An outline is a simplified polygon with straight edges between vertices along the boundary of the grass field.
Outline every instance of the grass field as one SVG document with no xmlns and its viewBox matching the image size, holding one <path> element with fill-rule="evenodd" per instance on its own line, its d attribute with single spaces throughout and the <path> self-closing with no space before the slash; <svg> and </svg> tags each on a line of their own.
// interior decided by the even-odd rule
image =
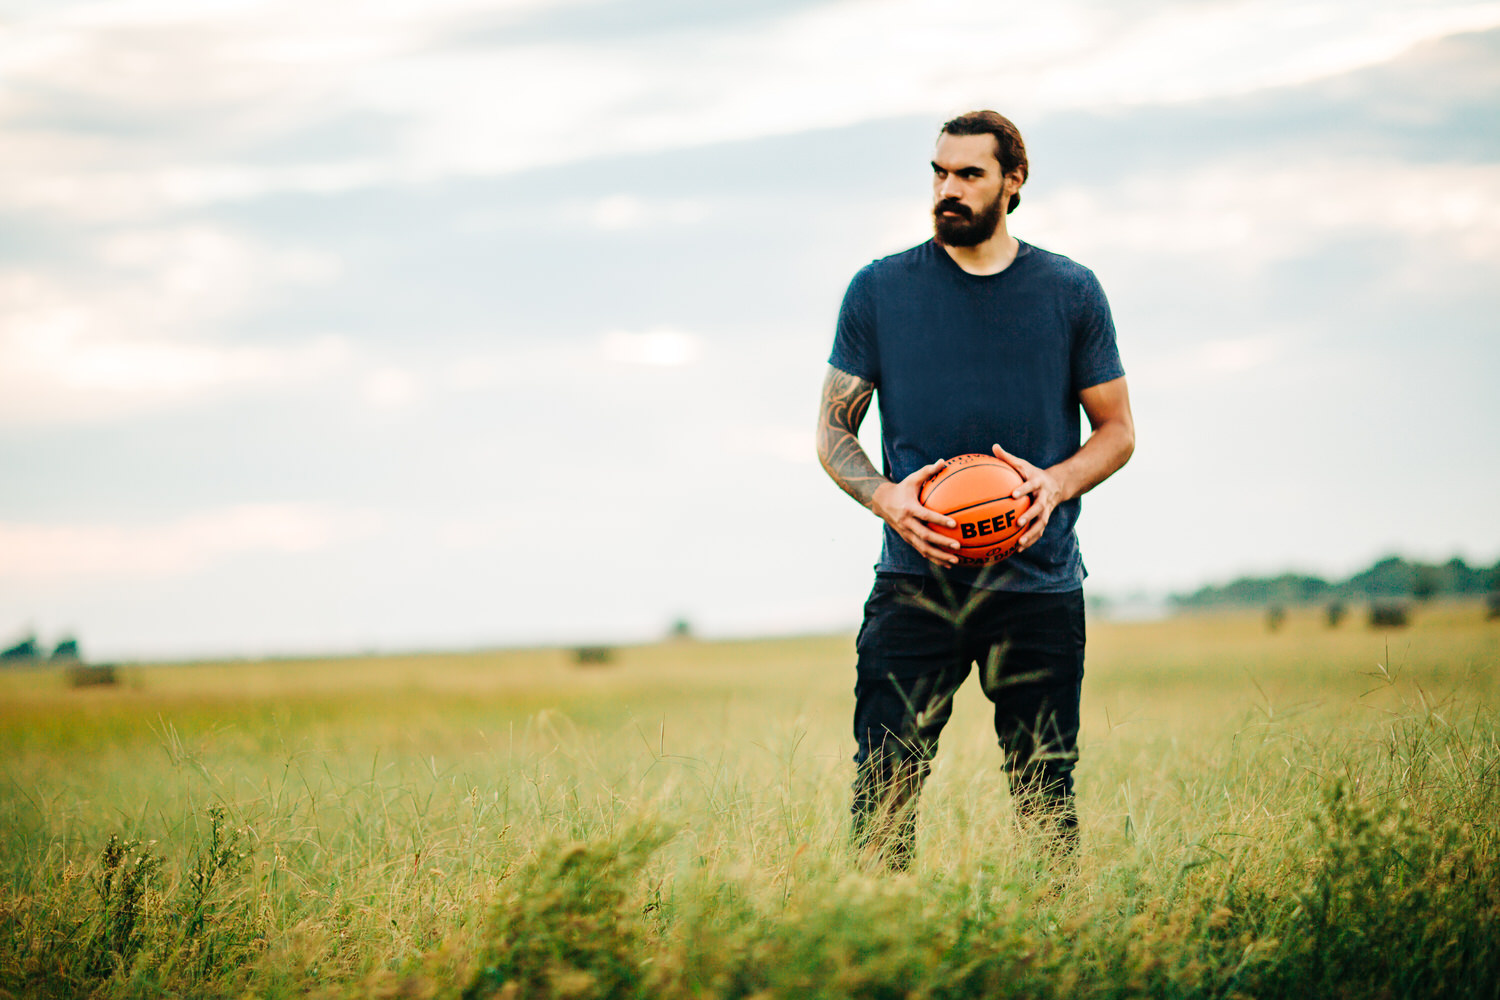
<svg viewBox="0 0 1500 1000">
<path fill-rule="evenodd" d="M 853 642 L 844 637 L 623 647 L 611 664 L 584 668 L 560 650 L 125 667 L 115 688 L 70 689 L 55 671 L 0 671 L 0 996 L 910 997 L 1167 996 L 1500 997 L 1500 626 L 1471 605 L 1425 607 L 1410 628 L 1384 633 L 1296 613 L 1274 634 L 1251 614 L 1091 626 L 1078 783 L 1085 842 L 1078 879 L 1055 896 L 1014 829 L 983 696 L 965 686 L 924 796 L 918 862 L 909 876 L 864 874 L 845 848 Z"/>
</svg>

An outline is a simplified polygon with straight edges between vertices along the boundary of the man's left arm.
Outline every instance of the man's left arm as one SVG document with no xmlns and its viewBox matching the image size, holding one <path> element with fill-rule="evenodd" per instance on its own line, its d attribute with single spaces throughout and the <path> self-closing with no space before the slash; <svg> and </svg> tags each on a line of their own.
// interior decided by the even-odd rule
<svg viewBox="0 0 1500 1000">
<path fill-rule="evenodd" d="M 1091 434 L 1071 457 L 1046 469 L 1041 469 L 1007 452 L 997 443 L 993 448 L 994 454 L 1017 469 L 1025 481 L 1012 494 L 1017 497 L 1031 494 L 1032 504 L 1019 520 L 1022 525 L 1029 525 L 1021 536 L 1018 551 L 1029 547 L 1042 537 L 1052 512 L 1057 505 L 1079 496 L 1101 483 L 1126 463 L 1134 451 L 1135 436 L 1126 380 L 1123 376 L 1079 391 L 1079 399 L 1092 428 Z"/>
</svg>

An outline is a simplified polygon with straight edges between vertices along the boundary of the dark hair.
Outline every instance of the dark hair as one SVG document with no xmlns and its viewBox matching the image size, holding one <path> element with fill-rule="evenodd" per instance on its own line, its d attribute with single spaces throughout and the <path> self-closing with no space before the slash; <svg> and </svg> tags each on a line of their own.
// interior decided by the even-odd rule
<svg viewBox="0 0 1500 1000">
<path fill-rule="evenodd" d="M 963 114 L 945 123 L 941 129 L 942 133 L 958 136 L 988 134 L 994 136 L 996 143 L 996 157 L 1003 175 L 1020 170 L 1023 184 L 1030 173 L 1024 142 L 1018 129 L 1009 119 L 992 110 L 981 110 Z M 1011 199 L 1006 212 L 1012 212 L 1020 204 L 1019 190 Z"/>
</svg>

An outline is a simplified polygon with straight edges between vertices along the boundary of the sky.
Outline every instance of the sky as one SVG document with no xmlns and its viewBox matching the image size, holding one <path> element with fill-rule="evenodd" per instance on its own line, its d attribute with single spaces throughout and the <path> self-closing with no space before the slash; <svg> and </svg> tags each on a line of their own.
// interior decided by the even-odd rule
<svg viewBox="0 0 1500 1000">
<path fill-rule="evenodd" d="M 879 522 L 826 480 L 812 450 L 817 399 L 840 297 L 858 267 L 930 237 L 930 150 L 941 121 L 975 107 L 1005 112 L 1026 135 L 1032 170 L 1011 233 L 1093 268 L 1110 297 L 1137 420 L 1136 457 L 1085 500 L 1079 531 L 1094 595 L 1166 594 L 1252 572 L 1349 573 L 1388 553 L 1489 563 L 1500 557 L 1500 401 L 1500 3 L 1267 0 L 1060 0 L 1056 3 L 689 0 L 107 0 L 0 0 L 0 637 L 76 635 L 93 658 L 256 655 L 651 639 L 680 618 L 707 636 L 853 629 L 879 552 Z M 877 420 L 861 436 L 878 455 Z"/>
</svg>

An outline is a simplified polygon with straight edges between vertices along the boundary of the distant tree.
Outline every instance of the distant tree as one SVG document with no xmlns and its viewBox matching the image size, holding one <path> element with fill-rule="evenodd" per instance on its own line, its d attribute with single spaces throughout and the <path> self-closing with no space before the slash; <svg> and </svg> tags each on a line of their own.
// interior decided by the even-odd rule
<svg viewBox="0 0 1500 1000">
<path fill-rule="evenodd" d="M 1206 586 L 1185 597 L 1174 597 L 1174 603 L 1188 607 L 1207 607 L 1219 605 L 1262 606 L 1271 604 L 1296 605 L 1311 603 L 1321 599 L 1330 592 L 1330 584 L 1322 578 L 1294 573 L 1288 573 L 1269 578 L 1240 578 L 1222 586 Z"/>
<path fill-rule="evenodd" d="M 693 638 L 693 630 L 690 621 L 684 617 L 675 619 L 669 628 L 668 633 L 668 637 L 675 640 L 683 640 Z"/>
<path fill-rule="evenodd" d="M 1267 608 L 1266 617 L 1266 625 L 1269 631 L 1276 632 L 1281 628 L 1285 621 L 1287 613 L 1285 607 L 1278 605 L 1272 605 Z"/>
<path fill-rule="evenodd" d="M 1321 599 L 1330 589 L 1330 584 L 1322 578 L 1310 576 L 1291 575 L 1286 577 L 1287 585 L 1294 593 L 1296 600 L 1300 603 L 1312 602 Z"/>
<path fill-rule="evenodd" d="M 1355 596 L 1365 596 L 1375 598 L 1399 598 L 1411 595 L 1414 581 L 1414 568 L 1400 556 L 1390 556 L 1380 560 L 1368 569 L 1351 577 L 1341 588 Z"/>
<path fill-rule="evenodd" d="M 1325 609 L 1325 620 L 1328 628 L 1337 628 L 1347 615 L 1347 606 L 1341 601 L 1336 600 L 1329 603 Z"/>
<path fill-rule="evenodd" d="M 1494 591 L 1487 595 L 1486 602 L 1486 616 L 1487 620 L 1493 620 L 1500 619 L 1500 591 Z"/>
<path fill-rule="evenodd" d="M 79 661 L 81 658 L 79 644 L 75 637 L 65 637 L 57 643 L 51 655 L 52 661 Z"/>
<path fill-rule="evenodd" d="M 1173 595 L 1171 602 L 1179 607 L 1194 608 L 1219 606 L 1264 607 L 1274 604 L 1290 607 L 1330 600 L 1347 602 L 1416 600 L 1422 602 L 1441 595 L 1477 595 L 1500 590 L 1500 561 L 1490 567 L 1472 567 L 1456 555 L 1440 565 L 1415 562 L 1393 555 L 1381 559 L 1366 569 L 1338 583 L 1332 583 L 1317 577 L 1289 572 L 1273 577 L 1243 577 L 1221 585 L 1206 585 L 1187 595 Z"/>
<path fill-rule="evenodd" d="M 1441 572 L 1435 567 L 1419 564 L 1412 567 L 1411 596 L 1419 602 L 1425 602 L 1430 600 L 1439 593 L 1442 582 Z"/>
<path fill-rule="evenodd" d="M 1439 593 L 1459 595 L 1473 595 L 1482 594 L 1489 590 L 1486 570 L 1470 566 L 1461 558 L 1456 555 L 1437 569 Z"/>
<path fill-rule="evenodd" d="M 10 647 L 0 651 L 0 660 L 7 661 L 25 661 L 38 659 L 40 655 L 40 649 L 35 634 L 28 636 Z"/>
</svg>

